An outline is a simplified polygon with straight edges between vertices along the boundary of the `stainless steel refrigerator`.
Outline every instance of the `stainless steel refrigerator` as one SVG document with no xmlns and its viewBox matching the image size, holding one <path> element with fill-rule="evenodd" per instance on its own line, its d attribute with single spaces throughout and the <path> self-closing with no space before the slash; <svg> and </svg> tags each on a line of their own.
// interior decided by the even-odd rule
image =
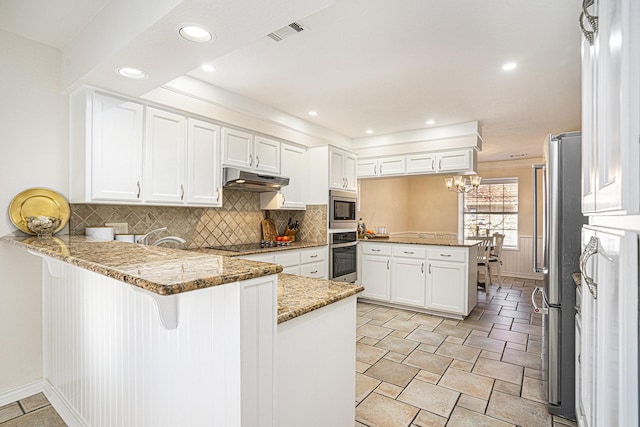
<svg viewBox="0 0 640 427">
<path fill-rule="evenodd" d="M 545 164 L 533 165 L 533 267 L 535 272 L 544 273 L 544 286 L 535 289 L 532 296 L 535 311 L 543 314 L 543 342 L 542 351 L 544 379 L 548 379 L 548 404 L 550 413 L 575 420 L 575 319 L 576 289 L 571 274 L 579 271 L 579 258 L 581 251 L 581 226 L 588 221 L 581 213 L 581 140 L 580 131 L 555 135 L 549 135 L 544 146 Z M 538 228 L 538 195 L 542 201 L 542 234 Z M 542 252 L 539 260 L 536 236 L 542 236 Z M 541 175 L 541 189 L 539 189 L 539 175 Z M 540 302 L 539 293 L 543 296 Z"/>
</svg>

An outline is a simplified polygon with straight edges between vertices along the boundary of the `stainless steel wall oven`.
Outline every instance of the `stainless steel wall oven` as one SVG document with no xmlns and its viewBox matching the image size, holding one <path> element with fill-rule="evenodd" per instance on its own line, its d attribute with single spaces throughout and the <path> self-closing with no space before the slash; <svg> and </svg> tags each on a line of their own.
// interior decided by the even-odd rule
<svg viewBox="0 0 640 427">
<path fill-rule="evenodd" d="M 343 281 L 352 283 L 356 281 L 357 277 L 357 232 L 340 232 L 330 234 L 329 255 L 329 275 L 331 280 Z"/>
</svg>

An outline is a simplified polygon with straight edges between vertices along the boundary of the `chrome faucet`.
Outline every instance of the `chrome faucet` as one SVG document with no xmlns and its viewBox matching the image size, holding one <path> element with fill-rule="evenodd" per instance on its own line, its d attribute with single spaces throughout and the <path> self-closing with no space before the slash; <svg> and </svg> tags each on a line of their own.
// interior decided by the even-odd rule
<svg viewBox="0 0 640 427">
<path fill-rule="evenodd" d="M 152 234 L 167 230 L 167 227 L 160 227 L 162 228 L 155 229 L 148 232 L 138 239 L 136 242 L 145 245 L 149 245 L 149 238 Z"/>
<path fill-rule="evenodd" d="M 158 246 L 164 243 L 170 242 L 178 244 L 182 244 L 182 245 L 186 243 L 186 240 L 180 237 L 176 236 L 168 236 L 156 240 L 150 245 L 154 246 Z"/>
</svg>

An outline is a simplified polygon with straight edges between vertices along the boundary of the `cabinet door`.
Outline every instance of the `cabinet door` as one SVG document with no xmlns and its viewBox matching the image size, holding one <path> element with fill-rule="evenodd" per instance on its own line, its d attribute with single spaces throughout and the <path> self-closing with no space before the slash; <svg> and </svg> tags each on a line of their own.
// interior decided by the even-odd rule
<svg viewBox="0 0 640 427">
<path fill-rule="evenodd" d="M 581 409 L 585 422 L 585 426 L 595 426 L 595 412 L 596 408 L 595 404 L 597 348 L 596 335 L 596 323 L 597 319 L 596 302 L 585 283 L 584 274 L 594 278 L 594 259 L 590 259 L 586 265 L 586 271 L 583 271 L 581 308 L 582 312 L 581 319 L 581 346 L 580 353 L 581 357 L 580 372 L 581 389 L 575 389 L 581 402 Z M 582 228 L 582 245 L 583 251 L 590 238 L 596 234 L 593 230 L 587 228 Z"/>
<path fill-rule="evenodd" d="M 148 107 L 147 106 L 145 118 L 146 123 L 145 142 L 145 165 L 144 198 L 145 202 L 161 202 L 184 203 L 185 195 L 186 129 L 186 117 Z"/>
<path fill-rule="evenodd" d="M 254 164 L 253 153 L 254 138 L 252 134 L 234 129 L 226 128 L 222 128 L 222 162 L 223 166 L 233 166 L 247 169 L 252 168 Z"/>
<path fill-rule="evenodd" d="M 294 209 L 302 209 L 306 208 L 304 197 L 305 179 L 305 172 L 304 168 L 305 162 L 305 149 L 296 146 L 285 144 L 281 144 L 281 175 L 290 179 L 289 184 L 281 189 L 281 191 L 284 197 L 283 208 Z"/>
<path fill-rule="evenodd" d="M 255 136 L 253 166 L 258 171 L 279 175 L 280 175 L 280 142 L 259 136 Z"/>
<path fill-rule="evenodd" d="M 358 160 L 357 165 L 357 177 L 360 178 L 369 177 L 373 177 L 377 176 L 378 172 L 378 161 L 375 159 L 367 159 L 365 160 Z"/>
<path fill-rule="evenodd" d="M 595 212 L 596 207 L 595 203 L 595 191 L 596 169 L 594 161 L 595 156 L 596 120 L 597 99 L 596 96 L 596 73 L 595 46 L 590 45 L 588 41 L 583 38 L 582 45 L 582 137 L 581 141 L 582 145 L 581 153 L 582 157 L 582 212 L 585 214 Z"/>
<path fill-rule="evenodd" d="M 188 172 L 187 191 L 187 203 L 192 204 L 212 206 L 222 206 L 222 201 L 220 188 L 221 182 L 220 159 L 220 127 L 206 122 L 189 118 L 187 124 L 187 168 Z"/>
<path fill-rule="evenodd" d="M 406 169 L 408 174 L 425 173 L 436 172 L 436 155 L 432 153 L 426 153 L 424 154 L 416 154 L 407 156 L 407 160 Z"/>
<path fill-rule="evenodd" d="M 630 214 L 640 211 L 638 185 L 640 178 L 640 150 L 638 146 L 640 131 L 640 29 L 637 24 L 640 17 L 640 4 L 634 0 L 611 0 L 598 2 L 599 27 L 596 38 L 597 64 L 597 97 L 596 125 L 597 129 L 596 148 L 597 157 L 596 174 L 596 211 L 601 212 L 616 211 Z"/>
<path fill-rule="evenodd" d="M 345 153 L 344 158 L 344 172 L 343 172 L 345 179 L 345 189 L 353 191 L 357 191 L 357 158 L 354 154 Z"/>
<path fill-rule="evenodd" d="M 425 303 L 426 286 L 425 279 L 425 260 L 402 258 L 394 258 L 391 267 L 392 274 L 391 285 L 391 301 L 395 303 L 424 307 Z"/>
<path fill-rule="evenodd" d="M 406 157 L 400 157 L 384 158 L 379 160 L 379 172 L 380 176 L 403 175 L 406 173 Z"/>
<path fill-rule="evenodd" d="M 443 153 L 436 153 L 436 163 L 438 172 L 461 171 L 466 171 L 472 169 L 472 150 L 463 150 L 459 151 L 455 151 Z"/>
<path fill-rule="evenodd" d="M 465 273 L 465 267 L 463 263 L 432 261 L 428 261 L 428 270 L 426 304 L 426 308 L 436 310 L 440 310 L 460 314 L 464 314 L 465 306 L 464 306 L 466 291 L 467 277 Z"/>
<path fill-rule="evenodd" d="M 344 153 L 339 151 L 333 150 L 329 150 L 329 187 L 337 189 L 346 189 L 346 183 L 344 175 Z"/>
<path fill-rule="evenodd" d="M 390 302 L 390 257 L 366 255 L 362 255 L 362 276 L 361 283 L 365 288 L 362 294 L 363 297 Z"/>
<path fill-rule="evenodd" d="M 137 202 L 141 201 L 142 176 L 143 128 L 143 106 L 120 99 L 94 94 L 93 99 L 93 116 L 91 158 L 91 199 L 95 201 L 118 201 Z"/>
</svg>

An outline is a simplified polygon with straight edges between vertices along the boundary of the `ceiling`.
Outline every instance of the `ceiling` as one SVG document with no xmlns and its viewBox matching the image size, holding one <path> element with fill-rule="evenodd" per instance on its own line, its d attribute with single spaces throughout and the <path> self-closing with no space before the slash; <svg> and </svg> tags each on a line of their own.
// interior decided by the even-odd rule
<svg viewBox="0 0 640 427">
<path fill-rule="evenodd" d="M 401 0 L 261 0 L 212 1 L 200 0 L 84 0 L 32 1 L 0 0 L 0 28 L 60 49 L 63 53 L 63 81 L 65 89 L 77 83 L 87 83 L 138 96 L 185 74 L 354 139 L 367 137 L 366 129 L 380 135 L 479 120 L 484 142 L 479 161 L 510 159 L 511 155 L 542 156 L 542 142 L 547 134 L 580 129 L 580 32 L 577 25 L 580 0 Z M 175 29 L 183 22 L 199 22 L 215 32 L 215 40 L 201 47 L 175 37 Z M 134 61 L 152 76 L 145 82 L 124 81 L 113 73 L 115 63 Z M 265 35 L 295 21 L 306 29 L 278 43 Z M 208 73 L 198 67 L 205 62 L 216 66 L 216 71 Z M 500 67 L 506 62 L 517 62 L 515 70 L 507 72 Z M 139 14 L 144 6 L 155 13 Z M 314 118 L 307 114 L 311 110 L 319 112 Z"/>
</svg>

